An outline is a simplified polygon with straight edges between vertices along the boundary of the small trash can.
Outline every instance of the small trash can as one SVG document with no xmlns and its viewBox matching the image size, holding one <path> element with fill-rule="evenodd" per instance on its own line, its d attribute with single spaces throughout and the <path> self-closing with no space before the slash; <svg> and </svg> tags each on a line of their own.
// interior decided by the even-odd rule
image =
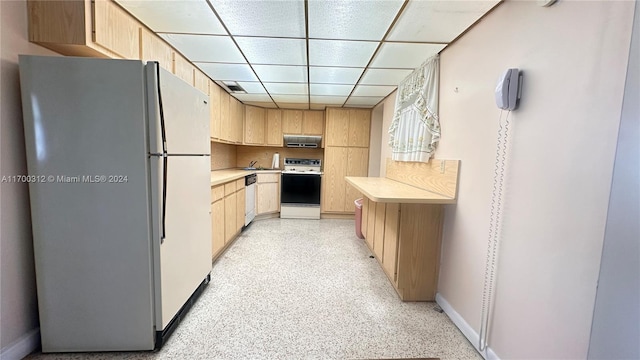
<svg viewBox="0 0 640 360">
<path fill-rule="evenodd" d="M 355 228 L 356 236 L 361 239 L 364 239 L 364 237 L 361 230 L 362 222 L 362 214 L 363 202 L 363 198 L 360 198 L 354 201 L 355 207 Z"/>
</svg>

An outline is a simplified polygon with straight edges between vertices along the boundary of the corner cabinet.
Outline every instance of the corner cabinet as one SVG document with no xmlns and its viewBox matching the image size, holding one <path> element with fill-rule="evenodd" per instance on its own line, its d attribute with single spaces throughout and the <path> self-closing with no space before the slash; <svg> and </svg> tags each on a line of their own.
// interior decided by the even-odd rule
<svg viewBox="0 0 640 360">
<path fill-rule="evenodd" d="M 124 10 L 110 0 L 58 1 L 38 1 L 28 0 L 27 5 L 29 21 L 29 40 L 42 46 L 65 55 L 134 59 L 140 59 L 140 34 L 141 24 Z"/>
<path fill-rule="evenodd" d="M 362 194 L 345 181 L 345 176 L 367 176 L 369 157 L 369 145 L 371 113 L 370 109 L 346 109 L 326 108 L 325 131 L 324 174 L 323 173 L 321 211 L 324 213 L 353 214 L 355 210 L 354 201 Z"/>
</svg>

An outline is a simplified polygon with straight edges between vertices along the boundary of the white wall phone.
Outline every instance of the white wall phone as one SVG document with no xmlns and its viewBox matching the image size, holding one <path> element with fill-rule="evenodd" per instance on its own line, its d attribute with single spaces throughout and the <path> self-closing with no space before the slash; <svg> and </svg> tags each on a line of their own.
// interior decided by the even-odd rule
<svg viewBox="0 0 640 360">
<path fill-rule="evenodd" d="M 512 68 L 506 70 L 499 79 L 495 91 L 495 97 L 497 106 L 501 109 L 506 110 L 514 110 L 518 107 L 521 94 L 522 73 L 516 68 Z"/>
</svg>

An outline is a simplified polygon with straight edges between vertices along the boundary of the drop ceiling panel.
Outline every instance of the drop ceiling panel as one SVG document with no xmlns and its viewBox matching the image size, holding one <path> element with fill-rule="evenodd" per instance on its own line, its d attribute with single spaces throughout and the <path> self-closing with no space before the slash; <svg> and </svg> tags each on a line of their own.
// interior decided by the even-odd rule
<svg viewBox="0 0 640 360">
<path fill-rule="evenodd" d="M 303 39 L 289 39 L 269 38 L 247 37 L 235 37 L 236 42 L 250 63 L 255 64 L 295 65 L 306 65 L 306 41 Z"/>
<path fill-rule="evenodd" d="M 404 2 L 402 0 L 366 1 L 339 1 L 313 0 L 308 2 L 309 24 L 309 38 L 337 39 L 370 40 L 381 40 Z"/>
<path fill-rule="evenodd" d="M 357 106 L 372 107 L 379 103 L 384 97 L 368 97 L 350 96 L 345 105 L 346 106 L 359 107 Z"/>
<path fill-rule="evenodd" d="M 198 35 L 184 34 L 160 34 L 160 36 L 168 42 L 192 62 L 196 61 L 213 62 L 238 63 L 246 63 L 242 55 L 229 36 Z"/>
<path fill-rule="evenodd" d="M 306 95 L 290 95 L 272 94 L 272 97 L 275 102 L 280 103 L 307 103 L 308 101 L 308 96 Z"/>
<path fill-rule="evenodd" d="M 238 82 L 238 86 L 239 84 L 247 93 L 252 94 L 266 94 L 266 91 L 260 82 Z"/>
<path fill-rule="evenodd" d="M 411 69 L 374 69 L 368 68 L 364 74 L 359 84 L 368 85 L 397 85 L 410 74 L 414 71 Z"/>
<path fill-rule="evenodd" d="M 358 85 L 353 92 L 352 96 L 381 96 L 383 97 L 394 91 L 397 88 L 394 86 L 378 86 Z"/>
<path fill-rule="evenodd" d="M 209 34 L 227 35 L 227 33 L 205 0 L 185 1 L 145 1 L 117 0 L 115 1 L 155 32 L 182 33 Z"/>
<path fill-rule="evenodd" d="M 348 41 L 322 40 L 315 40 L 311 39 L 309 42 L 309 65 L 333 66 L 344 67 L 365 67 L 368 63 L 371 57 L 378 45 L 378 42 Z"/>
<path fill-rule="evenodd" d="M 251 69 L 248 64 L 232 64 L 210 63 L 194 63 L 212 79 L 217 80 L 249 81 L 259 81 Z"/>
<path fill-rule="evenodd" d="M 303 95 L 306 97 L 308 93 L 308 88 L 307 84 L 303 83 L 263 83 L 268 92 L 273 95 L 275 94 L 282 95 Z"/>
<path fill-rule="evenodd" d="M 414 69 L 419 66 L 430 57 L 436 54 L 447 45 L 441 44 L 430 44 L 408 43 L 384 43 L 377 54 L 370 66 L 376 68 L 399 68 Z"/>
<path fill-rule="evenodd" d="M 280 108 L 287 109 L 301 109 L 305 110 L 310 108 L 309 107 L 307 103 L 293 103 L 279 102 L 277 103 Z"/>
<path fill-rule="evenodd" d="M 472 1 L 410 1 L 387 38 L 390 41 L 446 42 L 450 42 L 499 2 L 499 0 L 486 1 L 474 0 Z"/>
<path fill-rule="evenodd" d="M 311 95 L 311 103 L 322 104 L 337 105 L 341 105 L 347 100 L 347 96 L 325 96 Z"/>
<path fill-rule="evenodd" d="M 266 94 L 248 94 L 237 93 L 233 94 L 230 94 L 235 97 L 239 100 L 243 102 L 247 101 L 258 102 L 272 102 L 271 98 Z"/>
<path fill-rule="evenodd" d="M 347 85 L 325 84 L 310 84 L 310 94 L 313 95 L 341 96 L 348 96 L 353 89 L 353 85 Z"/>
<path fill-rule="evenodd" d="M 304 4 L 304 0 L 272 1 L 248 1 L 226 0 L 212 0 L 211 3 L 229 30 L 232 35 L 245 36 L 259 36 L 292 37 L 305 38 L 305 25 Z"/>
<path fill-rule="evenodd" d="M 328 67 L 309 67 L 309 75 L 311 83 L 324 83 L 347 84 L 355 84 L 360 77 L 364 69 L 365 68 L 350 68 Z"/>
<path fill-rule="evenodd" d="M 294 82 L 307 83 L 307 70 L 306 66 L 292 66 L 270 65 L 253 65 L 254 70 L 262 82 Z"/>
</svg>

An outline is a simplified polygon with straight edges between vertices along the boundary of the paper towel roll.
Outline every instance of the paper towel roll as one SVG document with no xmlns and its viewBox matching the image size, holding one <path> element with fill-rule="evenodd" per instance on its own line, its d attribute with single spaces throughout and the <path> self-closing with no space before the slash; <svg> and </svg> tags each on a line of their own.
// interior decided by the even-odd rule
<svg viewBox="0 0 640 360">
<path fill-rule="evenodd" d="M 275 153 L 273 156 L 271 168 L 274 169 L 279 169 L 280 160 L 279 159 L 279 153 Z"/>
</svg>

